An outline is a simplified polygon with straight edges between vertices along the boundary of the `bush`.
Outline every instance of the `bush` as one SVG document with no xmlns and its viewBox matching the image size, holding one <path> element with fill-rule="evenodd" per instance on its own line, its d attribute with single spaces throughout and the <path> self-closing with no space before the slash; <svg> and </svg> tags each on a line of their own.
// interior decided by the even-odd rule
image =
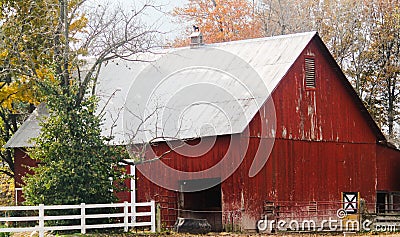
<svg viewBox="0 0 400 237">
<path fill-rule="evenodd" d="M 12 235 L 10 233 L 6 232 L 0 232 L 0 237 L 9 237 Z M 0 225 L 0 230 L 2 228 L 6 228 L 6 226 L 2 225 Z"/>
<path fill-rule="evenodd" d="M 4 173 L 0 173 L 0 206 L 6 206 L 13 205 L 14 203 L 14 180 L 5 174 Z"/>
<path fill-rule="evenodd" d="M 74 95 L 66 95 L 61 92 L 49 97 L 47 106 L 49 110 L 50 116 L 41 122 L 42 129 L 40 135 L 35 140 L 36 146 L 29 151 L 29 156 L 39 162 L 38 167 L 32 168 L 34 175 L 27 175 L 24 179 L 25 185 L 24 190 L 25 204 L 32 205 L 44 204 L 49 205 L 65 205 L 85 203 L 91 204 L 102 203 L 111 203 L 117 200 L 114 194 L 111 190 L 116 188 L 110 180 L 118 181 L 124 178 L 123 169 L 117 165 L 126 155 L 123 147 L 111 146 L 107 144 L 111 139 L 101 135 L 102 115 L 95 114 L 97 107 L 97 99 L 93 96 L 84 99 L 77 105 Z"/>
</svg>

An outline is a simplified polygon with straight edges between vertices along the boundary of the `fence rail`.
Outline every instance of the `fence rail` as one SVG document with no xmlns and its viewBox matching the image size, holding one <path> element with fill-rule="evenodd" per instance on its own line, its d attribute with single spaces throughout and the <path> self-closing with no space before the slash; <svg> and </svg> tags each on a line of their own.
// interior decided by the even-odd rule
<svg viewBox="0 0 400 237">
<path fill-rule="evenodd" d="M 156 231 L 155 223 L 155 201 L 150 202 L 136 203 L 133 204 L 128 202 L 112 204 L 87 204 L 83 203 L 79 205 L 62 205 L 46 206 L 42 204 L 38 206 L 0 206 L 0 213 L 4 214 L 8 211 L 37 211 L 38 215 L 18 217 L 0 217 L 0 223 L 6 223 L 35 222 L 39 225 L 32 227 L 14 227 L 0 228 L 0 232 L 28 232 L 37 231 L 40 237 L 43 237 L 45 231 L 76 230 L 80 230 L 82 234 L 85 234 L 87 229 L 118 228 L 123 228 L 126 233 L 130 227 L 142 227 L 149 226 L 152 232 Z M 88 219 L 103 219 L 105 218 L 119 218 L 123 220 L 118 223 L 104 224 L 86 224 Z M 45 215 L 45 212 L 49 210 L 75 210 L 80 210 L 80 215 Z M 106 208 L 118 208 L 122 212 L 111 213 L 87 214 L 87 209 L 103 209 Z M 47 221 L 55 221 L 58 220 L 80 220 L 80 225 L 71 225 L 53 226 Z M 137 217 L 150 217 L 150 221 L 137 222 Z M 142 211 L 138 212 L 137 207 L 145 207 L 150 208 L 150 211 Z"/>
</svg>

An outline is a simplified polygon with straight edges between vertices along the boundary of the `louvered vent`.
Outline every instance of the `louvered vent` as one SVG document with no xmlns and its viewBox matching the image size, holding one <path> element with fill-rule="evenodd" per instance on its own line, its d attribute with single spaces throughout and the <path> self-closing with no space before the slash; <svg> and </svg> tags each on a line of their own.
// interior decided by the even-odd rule
<svg viewBox="0 0 400 237">
<path fill-rule="evenodd" d="M 318 208 L 317 210 L 317 203 L 315 202 L 310 202 L 309 206 L 307 206 L 308 210 L 309 213 L 314 212 L 314 213 L 317 212 Z"/>
<path fill-rule="evenodd" d="M 305 74 L 306 72 L 305 81 L 306 88 L 315 88 L 316 80 L 315 62 L 315 59 L 311 58 L 306 58 L 305 61 Z"/>
</svg>

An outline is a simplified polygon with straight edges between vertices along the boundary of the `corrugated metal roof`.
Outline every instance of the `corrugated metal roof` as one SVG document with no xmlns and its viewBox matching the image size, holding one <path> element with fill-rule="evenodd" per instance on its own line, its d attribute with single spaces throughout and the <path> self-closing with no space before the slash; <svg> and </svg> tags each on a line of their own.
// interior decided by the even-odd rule
<svg viewBox="0 0 400 237">
<path fill-rule="evenodd" d="M 315 32 L 297 34 L 206 45 L 195 49 L 185 48 L 167 50 L 161 54 L 142 56 L 146 59 L 153 62 L 137 62 L 116 60 L 105 65 L 102 69 L 99 77 L 98 94 L 100 98 L 100 108 L 106 112 L 103 128 L 104 135 L 113 135 L 115 144 L 126 144 L 128 136 L 136 143 L 146 142 L 158 138 L 177 138 L 181 139 L 228 134 L 241 133 L 272 92 L 307 45 L 316 34 Z M 35 129 L 33 135 L 37 136 L 39 128 L 37 124 L 27 129 L 32 122 L 27 121 L 6 145 L 10 147 L 21 147 L 28 146 L 27 138 L 32 136 L 25 133 Z"/>
<path fill-rule="evenodd" d="M 41 127 L 39 124 L 41 120 L 42 119 L 48 117 L 49 114 L 44 104 L 40 104 L 25 121 L 11 138 L 5 145 L 5 147 L 31 147 L 34 145 L 31 139 L 36 137 L 39 135 Z"/>
</svg>

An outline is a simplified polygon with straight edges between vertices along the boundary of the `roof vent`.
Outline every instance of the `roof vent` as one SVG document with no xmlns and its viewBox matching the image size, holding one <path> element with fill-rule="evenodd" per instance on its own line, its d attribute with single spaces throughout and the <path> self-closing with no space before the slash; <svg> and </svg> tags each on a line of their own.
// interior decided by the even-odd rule
<svg viewBox="0 0 400 237">
<path fill-rule="evenodd" d="M 306 73 L 305 80 L 305 84 L 307 89 L 316 87 L 316 78 L 315 63 L 315 59 L 313 58 L 305 58 L 305 75 Z"/>
<path fill-rule="evenodd" d="M 204 44 L 203 41 L 203 34 L 199 31 L 199 27 L 195 26 L 193 26 L 194 31 L 190 36 L 190 47 L 192 48 L 196 48 Z"/>
</svg>

